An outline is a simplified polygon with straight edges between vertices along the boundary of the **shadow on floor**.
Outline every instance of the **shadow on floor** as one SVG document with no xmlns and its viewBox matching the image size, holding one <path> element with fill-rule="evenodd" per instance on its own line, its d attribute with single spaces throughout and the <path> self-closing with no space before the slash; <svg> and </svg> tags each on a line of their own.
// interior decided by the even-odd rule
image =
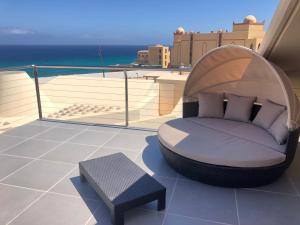
<svg viewBox="0 0 300 225">
<path fill-rule="evenodd" d="M 75 176 L 70 179 L 72 183 L 87 206 L 91 211 L 91 213 L 94 213 L 93 224 L 109 225 L 111 224 L 110 219 L 110 214 L 108 209 L 100 198 L 98 198 L 96 192 L 92 188 L 87 182 L 81 182 L 80 178 L 79 176 Z M 154 178 L 157 174 L 161 174 L 163 172 L 168 171 L 169 173 L 173 173 L 173 171 L 167 164 L 159 150 L 159 142 L 156 134 L 152 136 L 146 136 L 147 145 L 142 151 L 142 156 L 141 161 L 142 159 L 144 165 L 150 169 L 153 173 Z M 92 211 L 92 207 L 93 200 L 90 200 L 91 198 L 99 200 L 99 206 L 95 213 Z M 143 167 L 141 168 L 146 170 Z M 139 217 L 137 214 L 137 218 Z M 126 220 L 126 215 L 125 218 Z"/>
</svg>

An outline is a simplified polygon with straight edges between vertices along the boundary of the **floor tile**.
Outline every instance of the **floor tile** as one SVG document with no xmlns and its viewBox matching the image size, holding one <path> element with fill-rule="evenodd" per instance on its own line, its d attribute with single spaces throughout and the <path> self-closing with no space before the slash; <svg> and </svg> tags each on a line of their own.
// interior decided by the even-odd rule
<svg viewBox="0 0 300 225">
<path fill-rule="evenodd" d="M 105 156 L 116 153 L 121 152 L 125 155 L 130 159 L 133 161 L 136 159 L 139 153 L 135 151 L 124 150 L 122 149 L 107 148 L 103 147 L 98 150 L 92 155 L 89 158 L 91 159 Z"/>
<path fill-rule="evenodd" d="M 109 140 L 114 134 L 112 133 L 104 132 L 90 131 L 86 131 L 76 136 L 69 141 L 71 143 L 76 143 L 80 144 L 93 145 L 98 146 L 103 144 Z"/>
<path fill-rule="evenodd" d="M 168 177 L 173 177 L 171 178 L 177 177 L 177 174 L 174 169 L 171 168 L 167 163 L 160 151 L 159 146 L 155 141 L 152 141 L 152 143 L 148 145 L 138 157 L 136 161 L 137 165 L 138 165 L 148 173 L 151 175 L 163 176 Z M 156 139 L 157 138 L 151 136 L 147 138 L 152 138 Z"/>
<path fill-rule="evenodd" d="M 46 132 L 42 134 L 37 136 L 36 138 L 41 139 L 47 140 L 60 141 L 65 141 L 75 135 L 79 133 L 81 131 L 79 130 L 71 129 L 57 128 L 55 127 Z"/>
<path fill-rule="evenodd" d="M 74 225 L 83 225 L 87 221 L 91 214 L 96 208 L 98 203 L 94 201 L 82 200 L 83 199 L 51 194 L 47 194 L 44 196 L 15 220 L 10 224 L 15 225 L 67 225 L 65 224 Z"/>
<path fill-rule="evenodd" d="M 104 147 L 108 147 L 133 150 L 137 150 L 139 151 L 145 148 L 150 144 L 153 144 L 148 142 L 148 141 L 152 139 L 146 137 L 152 137 L 150 136 L 139 135 L 123 134 L 118 134 L 111 140 L 107 143 L 106 143 Z"/>
<path fill-rule="evenodd" d="M 75 165 L 67 164 L 50 162 L 48 161 L 38 160 L 31 163 L 16 173 L 8 177 L 1 182 L 5 183 L 20 186 L 37 189 L 43 190 L 47 190 L 53 185 L 66 175 Z"/>
<path fill-rule="evenodd" d="M 19 137 L 15 137 L 0 135 L 0 152 L 2 152 L 9 148 L 10 147 L 14 146 L 19 143 L 24 141 L 25 140 L 27 139 Z"/>
<path fill-rule="evenodd" d="M 0 155 L 0 180 L 7 176 L 18 169 L 22 167 L 31 161 L 31 159 L 22 158 L 13 156 L 10 156 Z"/>
<path fill-rule="evenodd" d="M 134 209 L 125 213 L 125 216 L 124 221 L 126 225 L 162 225 L 164 214 L 160 212 L 152 211 L 141 209 Z M 87 224 L 88 225 L 112 225 L 109 212 L 107 208 L 102 204 L 97 210 L 95 214 Z"/>
<path fill-rule="evenodd" d="M 89 155 L 97 149 L 97 147 L 91 146 L 81 145 L 68 143 L 64 143 L 57 148 L 43 156 L 42 158 L 45 159 L 49 160 L 73 163 L 77 164 L 78 162 L 83 160 Z"/>
<path fill-rule="evenodd" d="M 223 188 L 206 185 L 178 175 L 165 161 L 160 151 L 157 137 L 155 132 L 143 131 L 105 127 L 91 127 L 71 124 L 66 126 L 59 123 L 54 123 L 57 127 L 51 126 L 53 122 L 35 121 L 29 125 L 23 126 L 7 132 L 14 136 L 0 135 L 0 176 L 3 183 L 37 189 L 46 190 L 52 187 L 49 193 L 39 200 L 11 224 L 33 225 L 38 224 L 71 224 L 69 225 L 84 224 L 91 215 L 92 210 L 99 208 L 88 224 L 111 225 L 109 212 L 104 204 L 87 182 L 80 182 L 77 162 L 87 157 L 92 158 L 99 157 L 118 152 L 122 152 L 167 188 L 167 198 L 168 214 L 165 219 L 164 225 L 198 225 L 237 224 L 237 216 L 234 190 L 229 188 Z M 237 189 L 237 197 L 240 225 L 276 225 L 281 224 L 298 225 L 300 220 L 300 197 L 296 197 L 296 191 L 300 192 L 300 146 L 292 165 L 283 176 L 272 184 L 252 189 Z M 39 196 L 41 192 L 0 184 L 0 224 L 5 224 Z M 125 224 L 138 225 L 161 225 L 166 211 L 156 212 L 156 202 L 152 202 L 129 212 L 125 214 Z M 73 136 L 72 141 L 82 144 L 65 143 L 57 148 L 47 145 L 49 139 L 55 141 L 50 143 L 58 144 Z M 48 153 L 43 156 L 45 160 L 37 160 L 33 162 L 29 159 L 20 156 L 38 157 L 50 149 Z M 23 142 L 28 138 L 43 131 L 47 131 L 39 137 Z M 104 147 L 95 150 L 111 137 L 116 134 Z M 80 133 L 83 129 L 87 129 L 82 135 L 74 136 Z M 19 156 L 9 156 L 5 154 L 14 154 Z M 172 192 L 174 193 L 173 198 L 169 199 Z M 67 173 L 75 168 L 72 174 Z M 14 173 L 18 168 L 25 167 Z M 50 127 L 49 131 L 42 129 Z"/>
<path fill-rule="evenodd" d="M 41 126 L 28 125 L 24 125 L 10 130 L 6 132 L 5 131 L 5 135 L 9 135 L 22 137 L 26 137 L 28 138 L 36 135 L 49 129 L 49 127 Z"/>
<path fill-rule="evenodd" d="M 7 223 L 15 217 L 32 202 L 39 197 L 42 193 L 43 192 L 39 192 L 22 188 L 13 187 L 5 185 L 0 184 L 0 208 L 1 206 L 0 215 L 0 224 L 4 224 L 3 225 Z"/>
<path fill-rule="evenodd" d="M 14 147 L 7 150 L 8 151 L 3 152 L 4 154 L 8 154 L 12 155 L 29 157 L 34 158 L 36 158 L 46 153 L 57 146 L 59 144 L 56 142 L 41 140 L 30 139 Z"/>
<path fill-rule="evenodd" d="M 261 192 L 246 190 L 237 190 L 237 199 L 239 211 L 240 225 L 251 225 L 255 224 L 264 225 L 281 225 L 285 224 L 292 225 L 299 225 L 300 221 L 300 202 L 299 197 L 297 197 L 281 194 L 277 194 Z"/>
<path fill-rule="evenodd" d="M 80 196 L 83 198 L 96 199 L 100 200 L 97 194 L 94 190 L 88 183 L 89 182 L 83 182 L 80 180 L 79 173 L 79 169 L 76 169 L 68 176 L 61 181 L 50 190 L 50 192 L 55 192 L 68 195 Z"/>
<path fill-rule="evenodd" d="M 211 221 L 202 220 L 197 218 L 185 217 L 184 216 L 172 215 L 168 214 L 170 215 L 167 215 L 165 220 L 164 225 L 221 225 L 223 224 L 213 222 Z"/>
<path fill-rule="evenodd" d="M 168 208 L 170 203 L 170 198 L 175 186 L 176 179 L 163 177 L 155 177 L 154 175 L 154 179 L 155 179 L 165 187 L 166 187 L 167 191 L 166 196 L 166 208 Z M 156 211 L 157 209 L 157 201 L 155 201 L 150 203 L 149 203 L 143 206 L 142 207 L 142 208 L 154 210 Z"/>
<path fill-rule="evenodd" d="M 125 223 L 129 225 L 142 225 L 140 224 L 147 225 L 162 225 L 163 220 L 164 216 L 164 213 L 156 211 L 151 211 L 140 209 L 134 209 L 125 214 Z"/>
<path fill-rule="evenodd" d="M 96 126 L 91 126 L 90 125 L 89 130 L 96 131 L 108 132 L 117 133 L 120 131 L 120 128 L 114 127 Z"/>
<path fill-rule="evenodd" d="M 101 200 L 98 206 L 98 207 L 95 212 L 89 220 L 90 221 L 87 221 L 86 225 L 112 225 L 111 220 L 110 213 L 108 209 Z M 124 224 L 128 225 L 126 220 Z"/>
<path fill-rule="evenodd" d="M 237 224 L 237 215 L 234 190 L 229 188 L 224 188 L 207 185 L 199 182 L 193 181 L 188 181 L 178 180 L 173 197 L 171 201 L 169 211 L 170 213 L 185 216 L 198 218 L 213 221 L 231 224 Z"/>
<path fill-rule="evenodd" d="M 127 129 L 126 128 L 124 129 L 120 129 L 120 133 L 131 134 L 137 135 L 141 135 L 150 136 L 157 135 L 157 132 L 155 131 L 140 130 L 138 129 L 129 129 L 131 128 Z"/>
<path fill-rule="evenodd" d="M 80 130 L 88 128 L 90 126 L 80 124 L 70 123 L 58 123 L 57 127 L 63 128 L 74 129 L 78 129 Z"/>
<path fill-rule="evenodd" d="M 289 179 L 290 179 L 287 174 L 285 174 L 282 176 L 277 180 L 273 183 L 268 185 L 252 188 L 252 189 L 257 190 L 267 191 L 274 192 L 290 194 L 297 195 L 297 193 L 295 189 Z"/>
<path fill-rule="evenodd" d="M 60 123 L 49 121 L 36 120 L 27 124 L 28 125 L 43 126 L 50 127 L 54 127 L 60 124 Z"/>
</svg>

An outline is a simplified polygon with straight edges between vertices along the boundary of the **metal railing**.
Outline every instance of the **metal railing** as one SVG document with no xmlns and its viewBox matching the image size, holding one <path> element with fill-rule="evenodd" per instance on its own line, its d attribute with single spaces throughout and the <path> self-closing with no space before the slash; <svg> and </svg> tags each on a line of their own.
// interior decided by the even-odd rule
<svg viewBox="0 0 300 225">
<path fill-rule="evenodd" d="M 137 71 L 148 72 L 155 72 L 159 73 L 163 72 L 176 73 L 186 73 L 192 70 L 189 68 L 170 68 L 166 69 L 162 68 L 132 67 L 106 66 L 102 67 L 80 66 L 46 66 L 33 65 L 10 68 L 1 68 L 0 71 L 7 71 L 24 70 L 28 72 L 28 68 L 32 70 L 31 76 L 34 81 L 38 119 L 43 120 L 60 121 L 85 124 L 93 124 L 108 125 L 145 128 L 150 128 L 145 121 L 148 119 L 148 124 L 152 123 L 152 128 L 157 128 L 161 122 L 159 119 L 169 119 L 168 114 L 176 104 L 176 102 L 168 102 L 169 96 L 177 95 L 178 90 L 171 85 L 173 84 L 164 83 L 164 88 L 160 88 L 155 79 L 154 80 L 144 79 L 145 77 L 132 76 L 132 73 Z M 90 73 L 85 74 L 63 75 L 54 76 L 56 81 L 52 81 L 46 82 L 41 85 L 40 76 L 40 70 L 54 70 L 62 69 L 88 71 L 96 71 L 99 76 L 91 76 Z M 66 111 L 69 115 L 73 115 L 73 111 L 92 111 L 97 112 L 104 107 L 102 114 L 96 118 L 95 114 L 88 113 L 84 116 L 71 116 L 67 119 L 63 116 Z M 109 106 L 99 106 L 100 102 L 111 103 Z M 180 110 L 175 111 L 175 109 L 171 112 L 180 115 Z M 102 71 L 106 71 L 106 76 L 101 78 Z M 118 72 L 119 77 L 114 77 L 114 72 Z M 157 114 L 157 120 L 151 113 Z M 148 118 L 142 122 L 142 117 Z M 81 119 L 85 116 L 86 120 Z M 127 75 L 131 72 L 131 76 Z M 178 101 L 178 96 L 175 99 Z M 141 124 L 137 126 L 134 125 Z"/>
</svg>

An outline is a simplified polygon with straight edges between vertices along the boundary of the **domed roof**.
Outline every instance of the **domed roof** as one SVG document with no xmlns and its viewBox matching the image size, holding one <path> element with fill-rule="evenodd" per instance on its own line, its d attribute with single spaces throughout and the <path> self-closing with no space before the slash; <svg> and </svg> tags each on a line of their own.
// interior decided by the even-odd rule
<svg viewBox="0 0 300 225">
<path fill-rule="evenodd" d="M 256 17 L 252 15 L 249 15 L 244 18 L 244 23 L 253 24 L 257 22 L 257 21 Z"/>
<path fill-rule="evenodd" d="M 184 28 L 180 26 L 180 27 L 177 28 L 175 33 L 178 34 L 184 34 L 185 32 Z"/>
</svg>

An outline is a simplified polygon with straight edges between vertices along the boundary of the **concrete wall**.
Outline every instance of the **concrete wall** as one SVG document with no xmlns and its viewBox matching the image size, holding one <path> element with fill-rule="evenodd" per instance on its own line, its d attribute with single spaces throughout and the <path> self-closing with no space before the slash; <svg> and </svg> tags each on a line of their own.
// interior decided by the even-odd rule
<svg viewBox="0 0 300 225">
<path fill-rule="evenodd" d="M 182 112 L 175 108 L 181 103 L 185 82 L 185 80 L 181 80 L 163 79 L 158 79 L 157 81 L 159 84 L 159 115 L 161 116 L 173 113 L 174 114 L 179 114 L 180 117 Z"/>
<path fill-rule="evenodd" d="M 34 80 L 30 78 L 28 74 L 25 72 L 9 71 L 11 72 L 0 72 L 0 133 L 7 129 L 15 127 L 37 119 L 38 117 L 38 112 Z"/>
<path fill-rule="evenodd" d="M 171 59 L 171 65 L 176 67 L 180 67 L 182 65 L 190 65 L 190 53 L 191 37 L 191 33 L 185 33 L 183 34 L 174 34 L 174 39 L 172 52 Z"/>
<path fill-rule="evenodd" d="M 156 46 L 151 46 L 147 49 L 149 50 L 144 50 L 138 51 L 137 56 L 137 60 L 135 61 L 139 64 L 150 65 L 160 65 L 163 67 L 161 68 L 166 68 L 169 66 L 170 62 L 170 51 L 169 47 L 160 45 L 154 45 Z"/>
<path fill-rule="evenodd" d="M 147 50 L 140 50 L 142 51 L 138 51 L 137 56 L 137 58 L 136 63 L 141 64 L 147 64 L 149 63 L 148 59 L 149 55 L 149 51 Z"/>
<path fill-rule="evenodd" d="M 217 47 L 218 47 L 219 36 L 218 33 L 209 33 L 205 34 L 199 33 L 197 33 L 193 35 L 193 46 L 192 51 L 193 49 L 192 56 L 192 65 L 193 65 L 205 54 L 209 51 Z"/>
<path fill-rule="evenodd" d="M 226 32 L 222 31 L 210 33 L 190 32 L 184 32 L 180 33 L 176 32 L 174 34 L 173 47 L 171 51 L 171 66 L 175 67 L 184 66 L 192 66 L 205 54 L 209 51 L 219 46 L 219 42 L 221 46 L 223 45 L 234 44 L 243 46 L 257 50 L 264 36 L 264 23 L 257 23 L 253 24 L 245 23 L 233 23 L 233 32 Z"/>
<path fill-rule="evenodd" d="M 148 54 L 148 61 L 150 65 L 161 65 L 163 69 L 164 68 L 167 68 L 170 62 L 170 52 L 169 47 L 158 45 L 154 46 L 149 47 Z"/>
<path fill-rule="evenodd" d="M 123 125 L 125 121 L 125 84 L 124 79 L 116 78 L 109 78 L 82 76 L 58 76 L 46 82 L 39 87 L 43 93 L 42 102 L 44 114 L 46 118 L 69 120 L 93 123 L 118 124 Z M 129 113 L 129 119 L 135 121 L 157 117 L 159 113 L 159 105 L 158 107 L 159 97 L 158 84 L 152 80 L 136 79 L 128 79 Z"/>
</svg>

